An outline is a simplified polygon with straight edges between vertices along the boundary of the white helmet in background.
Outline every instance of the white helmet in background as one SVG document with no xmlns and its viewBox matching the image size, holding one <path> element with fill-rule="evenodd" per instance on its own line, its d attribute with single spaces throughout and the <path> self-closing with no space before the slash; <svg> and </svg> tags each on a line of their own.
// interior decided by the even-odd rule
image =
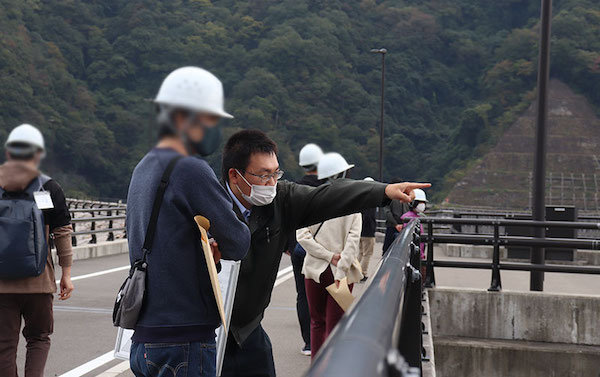
<svg viewBox="0 0 600 377">
<path fill-rule="evenodd" d="M 29 124 L 22 124 L 11 131 L 5 144 L 5 146 L 9 153 L 15 155 L 23 155 L 32 154 L 38 151 L 45 152 L 45 147 L 44 138 L 41 132 L 35 127 Z"/>
<path fill-rule="evenodd" d="M 299 165 L 303 167 L 307 166 L 316 165 L 320 162 L 319 161 L 323 155 L 323 150 L 317 145 L 312 143 L 308 143 L 300 150 L 299 157 Z"/>
<path fill-rule="evenodd" d="M 173 108 L 181 108 L 200 113 L 206 113 L 218 116 L 224 118 L 233 118 L 233 116 L 225 111 L 224 106 L 224 93 L 221 81 L 214 75 L 208 71 L 198 67 L 189 66 L 176 69 L 167 76 L 162 83 L 154 102 L 160 105 L 164 105 Z"/>
<path fill-rule="evenodd" d="M 413 191 L 415 195 L 415 200 L 414 198 L 413 202 L 419 201 L 417 202 L 423 202 L 427 203 L 428 201 L 425 192 L 421 189 L 414 189 Z"/>
<path fill-rule="evenodd" d="M 319 161 L 318 166 L 318 179 L 332 178 L 341 173 L 344 173 L 348 170 L 354 167 L 354 165 L 349 165 L 346 161 L 339 153 L 331 152 L 323 155 Z"/>
<path fill-rule="evenodd" d="M 366 177 L 362 180 L 370 182 L 374 182 L 375 180 L 371 177 Z"/>
</svg>

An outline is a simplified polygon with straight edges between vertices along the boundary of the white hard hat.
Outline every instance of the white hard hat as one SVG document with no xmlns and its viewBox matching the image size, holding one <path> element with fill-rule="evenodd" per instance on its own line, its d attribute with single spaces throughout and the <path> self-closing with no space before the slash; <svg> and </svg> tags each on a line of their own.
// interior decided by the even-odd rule
<svg viewBox="0 0 600 377">
<path fill-rule="evenodd" d="M 299 157 L 299 166 L 307 166 L 314 165 L 318 164 L 319 160 L 323 156 L 323 152 L 321 148 L 317 145 L 312 143 L 308 143 L 300 150 Z"/>
<path fill-rule="evenodd" d="M 343 157 L 339 153 L 331 152 L 323 155 L 319 161 L 317 171 L 318 169 L 318 179 L 323 179 L 331 177 L 348 170 L 355 166 L 353 165 L 349 165 Z"/>
<path fill-rule="evenodd" d="M 424 202 L 428 202 L 425 192 L 421 189 L 414 189 L 413 191 L 415 195 L 415 197 L 414 201 Z"/>
<path fill-rule="evenodd" d="M 29 124 L 23 124 L 18 126 L 11 131 L 5 144 L 5 147 L 9 148 L 11 144 L 26 144 L 37 148 L 43 151 L 45 150 L 45 145 L 43 136 L 41 132 L 35 127 Z"/>
<path fill-rule="evenodd" d="M 189 66 L 176 69 L 165 78 L 154 101 L 158 104 L 187 109 L 192 111 L 207 113 L 225 118 L 233 118 L 233 116 L 224 110 L 224 96 L 222 83 L 217 77 L 208 71 L 198 67 Z"/>
<path fill-rule="evenodd" d="M 372 177 L 366 177 L 362 180 L 371 182 L 375 181 Z"/>
</svg>

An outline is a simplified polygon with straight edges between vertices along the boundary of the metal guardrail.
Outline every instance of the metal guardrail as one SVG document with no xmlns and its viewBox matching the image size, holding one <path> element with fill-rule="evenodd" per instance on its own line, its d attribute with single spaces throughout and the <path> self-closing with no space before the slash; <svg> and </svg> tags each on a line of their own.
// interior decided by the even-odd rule
<svg viewBox="0 0 600 377">
<path fill-rule="evenodd" d="M 312 363 L 305 377 L 330 377 L 334 376 L 355 377 L 414 377 L 421 376 L 422 362 L 428 362 L 422 346 L 422 311 L 421 298 L 422 292 L 421 275 L 419 271 L 420 253 L 418 245 L 420 228 L 418 220 L 411 222 L 405 227 L 387 252 L 364 293 L 340 321 Z"/>
<path fill-rule="evenodd" d="M 78 236 L 91 235 L 90 239 L 88 243 L 94 244 L 98 242 L 97 234 L 102 233 L 107 233 L 106 241 L 111 241 L 115 240 L 115 233 L 122 232 L 122 238 L 126 238 L 126 228 L 123 226 L 114 227 L 115 221 L 124 222 L 126 215 L 126 205 L 120 202 L 109 202 L 86 200 L 72 199 L 68 198 L 67 203 L 72 218 L 71 222 L 74 230 L 72 234 L 72 245 L 77 247 L 78 241 Z M 107 226 L 99 228 L 100 223 L 103 223 Z M 84 227 L 84 230 L 76 230 L 80 227 Z M 83 217 L 76 217 L 83 214 Z"/>
<path fill-rule="evenodd" d="M 600 229 L 600 224 L 594 223 L 551 221 L 472 219 L 442 218 L 425 217 L 420 219 L 422 223 L 426 224 L 426 234 L 421 237 L 427 244 L 426 275 L 425 287 L 429 288 L 435 286 L 435 280 L 434 267 L 474 268 L 479 269 L 492 269 L 492 276 L 489 291 L 501 291 L 501 270 L 533 271 L 568 273 L 600 274 L 600 267 L 542 264 L 506 262 L 500 262 L 500 246 L 523 246 L 552 247 L 561 247 L 594 250 L 600 250 L 600 240 L 590 239 L 536 238 L 537 237 L 505 236 L 500 234 L 500 226 L 515 226 L 537 228 L 563 228 L 586 229 Z M 476 245 L 493 245 L 493 250 L 492 262 L 447 261 L 447 260 L 434 260 L 434 246 L 436 244 L 452 243 Z M 434 234 L 434 224 L 461 225 L 479 225 L 492 226 L 494 230 L 493 235 L 453 234 Z"/>
</svg>

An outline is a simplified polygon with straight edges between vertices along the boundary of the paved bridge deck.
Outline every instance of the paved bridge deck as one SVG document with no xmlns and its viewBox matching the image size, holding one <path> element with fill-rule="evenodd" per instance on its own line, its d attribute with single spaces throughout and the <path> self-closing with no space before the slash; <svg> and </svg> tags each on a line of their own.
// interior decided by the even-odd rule
<svg viewBox="0 0 600 377">
<path fill-rule="evenodd" d="M 72 299 L 65 302 L 55 301 L 55 332 L 52 338 L 52 345 L 46 370 L 46 376 L 97 376 L 110 377 L 133 376 L 123 361 L 111 359 L 117 330 L 112 326 L 111 317 L 114 296 L 129 268 L 127 254 L 77 261 L 73 267 L 72 273 L 76 289 Z M 273 293 L 272 302 L 266 313 L 263 323 L 272 340 L 278 376 L 289 377 L 301 376 L 308 367 L 310 358 L 302 355 L 299 351 L 302 345 L 295 309 L 295 290 L 293 276 L 290 272 L 281 276 Z M 546 274 L 545 291 L 567 293 L 600 294 L 600 276 L 565 274 Z M 491 274 L 489 270 L 475 270 L 439 268 L 435 272 L 438 286 L 485 288 L 489 286 Z M 525 272 L 502 271 L 502 280 L 504 289 L 527 291 L 529 284 L 529 274 Z M 20 343 L 18 360 L 22 374 L 25 347 L 23 338 Z M 382 245 L 377 243 L 371 269 L 375 268 Z M 290 261 L 284 254 L 280 270 L 289 271 Z M 364 289 L 364 284 L 359 284 L 354 291 L 358 296 Z"/>
</svg>

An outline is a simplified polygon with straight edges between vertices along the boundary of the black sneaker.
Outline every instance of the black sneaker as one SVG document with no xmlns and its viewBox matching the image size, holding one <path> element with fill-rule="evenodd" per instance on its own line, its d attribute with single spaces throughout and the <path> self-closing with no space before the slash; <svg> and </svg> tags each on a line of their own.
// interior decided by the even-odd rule
<svg viewBox="0 0 600 377">
<path fill-rule="evenodd" d="M 362 282 L 366 282 L 368 278 L 369 277 L 365 276 L 360 280 L 361 284 Z"/>
<path fill-rule="evenodd" d="M 311 356 L 311 347 L 309 345 L 306 345 L 301 349 L 301 353 L 306 356 Z"/>
</svg>

